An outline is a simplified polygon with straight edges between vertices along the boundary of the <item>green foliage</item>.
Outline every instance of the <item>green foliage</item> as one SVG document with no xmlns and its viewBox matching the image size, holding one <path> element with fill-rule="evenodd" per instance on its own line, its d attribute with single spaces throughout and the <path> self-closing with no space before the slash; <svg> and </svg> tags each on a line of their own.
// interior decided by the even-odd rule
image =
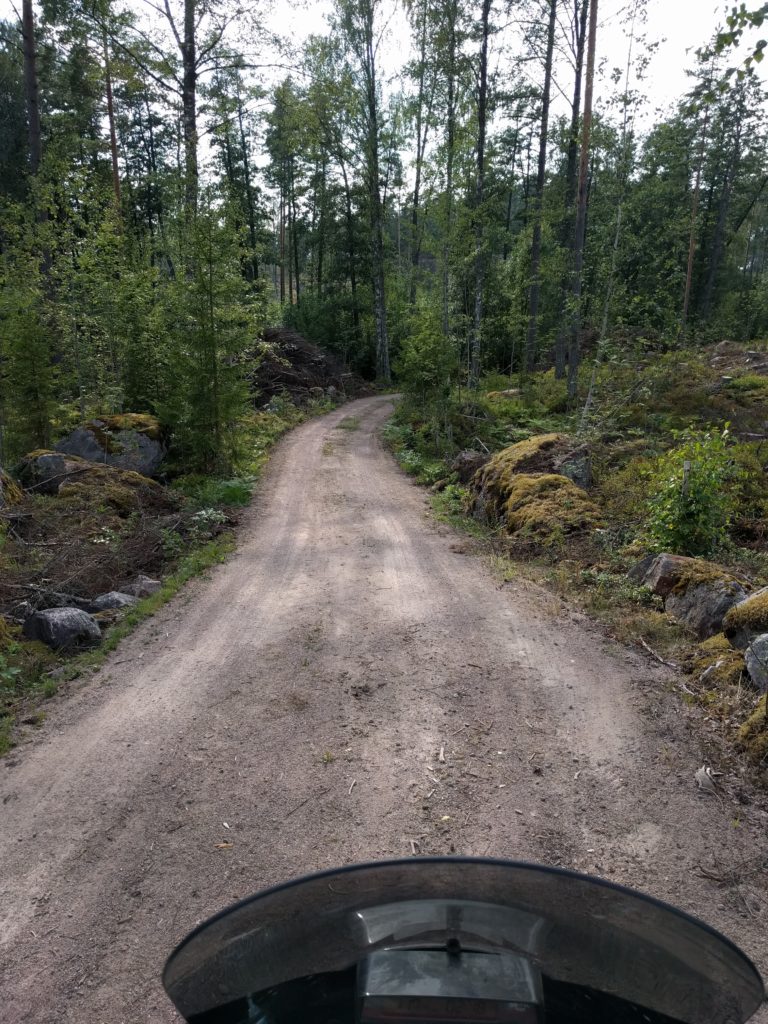
<svg viewBox="0 0 768 1024">
<path fill-rule="evenodd" d="M 410 332 L 403 342 L 395 369 L 402 389 L 410 397 L 429 407 L 443 406 L 449 398 L 457 370 L 456 348 L 448 342 L 443 333 L 438 310 L 423 303 L 414 315 Z"/>
<path fill-rule="evenodd" d="M 174 485 L 199 509 L 244 506 L 248 504 L 252 495 L 254 480 L 248 477 L 239 477 L 228 479 L 222 479 L 207 477 L 198 474 L 186 476 L 177 480 Z"/>
<path fill-rule="evenodd" d="M 738 472 L 734 464 L 726 427 L 722 432 L 702 432 L 690 431 L 678 436 L 678 445 L 657 459 L 651 471 L 651 494 L 647 507 L 646 535 L 651 548 L 689 556 L 707 556 L 727 541 L 730 522 L 734 511 L 734 494 L 733 485 L 738 478 Z"/>
<path fill-rule="evenodd" d="M 185 467 L 211 473 L 230 468 L 238 459 L 238 427 L 246 408 L 247 390 L 245 353 L 257 331 L 259 306 L 248 300 L 247 286 L 240 272 L 238 249 L 227 226 L 210 210 L 200 212 L 194 226 L 188 256 L 189 273 L 166 286 L 166 321 L 170 344 L 169 372 L 174 375 L 174 386 L 158 406 L 161 420 L 173 430 L 176 458 Z"/>
</svg>

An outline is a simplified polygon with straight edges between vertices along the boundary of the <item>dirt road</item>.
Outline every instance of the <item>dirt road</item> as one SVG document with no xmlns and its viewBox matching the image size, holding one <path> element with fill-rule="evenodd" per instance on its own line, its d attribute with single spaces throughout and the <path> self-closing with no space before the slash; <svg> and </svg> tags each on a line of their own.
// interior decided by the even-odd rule
<svg viewBox="0 0 768 1024">
<path fill-rule="evenodd" d="M 206 915 L 270 882 L 345 862 L 421 853 L 489 854 L 570 866 L 634 885 L 694 912 L 738 941 L 767 972 L 768 813 L 760 799 L 726 778 L 724 799 L 698 794 L 692 778 L 703 757 L 683 707 L 648 660 L 612 647 L 595 629 L 528 584 L 498 585 L 479 559 L 465 555 L 462 540 L 429 520 L 425 497 L 399 471 L 376 439 L 392 403 L 377 396 L 303 425 L 283 441 L 243 531 L 238 552 L 208 580 L 197 581 L 124 644 L 99 675 L 55 703 L 42 730 L 0 765 L 0 1021 L 105 1024 L 176 1021 L 157 980 L 164 960 L 177 940 Z"/>
</svg>

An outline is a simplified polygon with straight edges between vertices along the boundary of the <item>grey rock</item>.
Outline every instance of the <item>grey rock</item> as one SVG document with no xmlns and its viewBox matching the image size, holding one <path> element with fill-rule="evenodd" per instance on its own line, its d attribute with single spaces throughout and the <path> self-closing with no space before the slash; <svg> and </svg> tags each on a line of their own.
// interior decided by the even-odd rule
<svg viewBox="0 0 768 1024">
<path fill-rule="evenodd" d="M 55 650 L 67 651 L 98 644 L 101 639 L 101 632 L 98 624 L 93 617 L 81 609 L 70 607 L 48 609 L 36 612 L 25 620 L 22 629 L 23 634 L 27 639 L 40 641 Z"/>
<path fill-rule="evenodd" d="M 90 601 L 73 595 L 53 590 L 42 589 L 38 589 L 33 592 L 32 601 L 35 609 L 45 609 L 71 607 L 89 611 Z"/>
<path fill-rule="evenodd" d="M 555 458 L 552 472 L 565 476 L 582 489 L 587 490 L 591 487 L 593 480 L 592 475 L 591 454 L 585 446 L 569 452 L 561 457 Z"/>
<path fill-rule="evenodd" d="M 722 629 L 723 620 L 728 611 L 747 596 L 739 583 L 734 580 L 725 578 L 696 583 L 681 593 L 669 593 L 665 601 L 665 609 L 673 618 L 692 629 L 701 640 L 719 633 Z"/>
<path fill-rule="evenodd" d="M 26 459 L 22 469 L 23 479 L 28 489 L 36 493 L 52 495 L 58 494 L 61 483 L 73 475 L 87 471 L 88 466 L 71 459 L 67 459 L 64 454 L 49 452 Z"/>
<path fill-rule="evenodd" d="M 162 586 L 162 582 L 151 578 L 141 573 L 134 581 L 126 585 L 122 588 L 121 593 L 132 596 L 139 599 L 148 597 L 160 590 Z"/>
<path fill-rule="evenodd" d="M 126 429 L 108 430 L 102 421 L 94 420 L 93 426 L 109 436 L 109 450 L 105 450 L 104 445 L 95 431 L 88 425 L 79 426 L 68 435 L 57 443 L 55 447 L 57 452 L 77 456 L 93 463 L 108 465 L 120 469 L 134 471 L 149 477 L 156 475 L 162 462 L 165 452 L 163 445 L 158 441 L 137 430 Z"/>
<path fill-rule="evenodd" d="M 627 574 L 628 578 L 633 582 L 638 584 L 642 584 L 646 582 L 646 577 L 657 556 L 654 554 L 649 554 L 633 566 Z"/>
<path fill-rule="evenodd" d="M 137 603 L 138 597 L 121 592 L 113 591 L 99 596 L 90 602 L 88 611 L 92 613 L 115 609 L 121 609 L 133 606 Z"/>
<path fill-rule="evenodd" d="M 768 693 L 768 634 L 763 634 L 753 640 L 745 653 L 745 663 L 751 680 L 761 694 Z"/>
<path fill-rule="evenodd" d="M 689 570 L 696 564 L 696 560 L 682 556 L 665 553 L 657 555 L 650 565 L 642 581 L 647 586 L 656 594 L 665 597 L 677 586 L 685 574 Z"/>
</svg>

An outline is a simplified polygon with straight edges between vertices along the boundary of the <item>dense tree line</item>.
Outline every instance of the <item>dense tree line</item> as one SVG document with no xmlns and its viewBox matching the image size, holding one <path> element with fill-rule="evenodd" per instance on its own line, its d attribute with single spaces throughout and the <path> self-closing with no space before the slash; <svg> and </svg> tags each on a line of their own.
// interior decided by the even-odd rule
<svg viewBox="0 0 768 1024">
<path fill-rule="evenodd" d="M 309 38 L 297 54 L 269 37 L 256 8 L 241 9 L 231 0 L 165 0 L 141 10 L 100 0 L 23 0 L 19 20 L 0 24 L 0 463 L 50 443 L 56 431 L 89 414 L 125 409 L 156 412 L 172 431 L 183 464 L 210 471 L 229 461 L 262 325 L 283 320 L 339 354 L 355 369 L 387 382 L 393 373 L 436 390 L 478 383 L 487 370 L 526 375 L 550 367 L 569 382 L 570 401 L 578 401 L 582 359 L 728 337 L 747 340 L 767 332 L 768 168 L 764 95 L 757 74 L 763 46 L 733 72 L 729 44 L 760 24 L 765 11 L 743 12 L 692 63 L 688 93 L 644 131 L 643 79 L 650 59 L 643 0 L 624 7 L 626 53 L 610 55 L 601 75 L 598 0 L 405 0 L 410 39 L 397 47 L 405 61 L 394 75 L 390 53 L 392 7 L 387 0 L 335 0 L 326 34 Z"/>
</svg>

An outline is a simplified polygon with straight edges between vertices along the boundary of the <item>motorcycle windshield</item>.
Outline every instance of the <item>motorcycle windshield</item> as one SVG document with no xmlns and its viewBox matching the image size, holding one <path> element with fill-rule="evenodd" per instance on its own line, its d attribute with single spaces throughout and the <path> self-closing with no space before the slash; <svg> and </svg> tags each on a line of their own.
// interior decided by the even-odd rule
<svg viewBox="0 0 768 1024">
<path fill-rule="evenodd" d="M 413 859 L 354 866 L 302 878 L 265 891 L 221 913 L 191 934 L 169 958 L 162 982 L 181 1015 L 192 1021 L 270 1022 L 355 1020 L 355 971 L 384 950 L 443 950 L 451 947 L 524 961 L 536 975 L 542 995 L 539 1019 L 617 1022 L 703 1024 L 741 1024 L 750 1018 L 766 996 L 761 978 L 747 957 L 726 938 L 682 912 L 637 893 L 606 882 L 562 870 L 496 860 L 453 857 Z M 339 1013 L 339 991 L 350 1015 Z M 323 999 L 335 1008 L 323 1017 Z"/>
</svg>

